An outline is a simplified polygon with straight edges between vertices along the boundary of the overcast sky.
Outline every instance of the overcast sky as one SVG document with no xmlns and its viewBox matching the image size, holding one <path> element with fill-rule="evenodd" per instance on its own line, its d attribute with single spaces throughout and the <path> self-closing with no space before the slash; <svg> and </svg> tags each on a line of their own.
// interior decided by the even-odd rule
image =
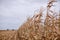
<svg viewBox="0 0 60 40">
<path fill-rule="evenodd" d="M 27 17 L 34 15 L 34 11 L 40 9 L 41 6 L 47 7 L 46 6 L 48 2 L 48 0 L 0 0 L 0 29 L 15 29 L 19 28 L 20 25 L 23 24 L 24 21 L 26 21 Z M 57 5 L 55 9 L 58 10 L 60 9 L 60 5 L 58 4 L 60 4 L 60 0 L 58 0 Z"/>
</svg>

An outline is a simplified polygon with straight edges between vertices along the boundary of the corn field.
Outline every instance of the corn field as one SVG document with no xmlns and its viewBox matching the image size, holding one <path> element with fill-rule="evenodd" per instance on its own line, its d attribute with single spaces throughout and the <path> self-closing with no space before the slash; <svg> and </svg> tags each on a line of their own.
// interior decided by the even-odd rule
<svg viewBox="0 0 60 40">
<path fill-rule="evenodd" d="M 10 31 L 8 30 L 4 31 L 0 31 L 0 40 L 60 40 L 60 10 L 58 13 L 52 10 L 51 9 L 53 5 L 54 2 L 56 2 L 56 0 L 50 0 L 47 5 L 46 17 L 44 21 L 45 22 L 42 22 L 42 18 L 44 10 L 40 9 L 39 13 L 30 18 L 27 18 L 27 21 L 21 25 L 19 29 L 17 30 Z"/>
</svg>

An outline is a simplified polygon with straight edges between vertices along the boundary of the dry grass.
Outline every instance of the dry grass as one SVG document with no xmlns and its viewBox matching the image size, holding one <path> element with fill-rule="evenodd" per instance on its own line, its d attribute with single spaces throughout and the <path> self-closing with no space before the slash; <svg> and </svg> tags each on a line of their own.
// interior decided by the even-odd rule
<svg viewBox="0 0 60 40">
<path fill-rule="evenodd" d="M 42 23 L 42 19 L 41 19 L 43 15 L 42 15 L 44 11 L 42 10 L 39 11 L 39 14 L 35 15 L 31 18 L 28 18 L 26 22 L 22 25 L 21 26 L 18 30 L 9 31 L 11 30 L 5 31 L 0 31 L 0 40 L 60 40 L 60 11 L 58 16 L 57 13 L 53 12 L 55 11 L 50 10 L 50 9 L 55 1 L 56 0 L 53 0 L 49 1 L 49 2 L 47 6 L 47 13 L 46 18 L 44 22 L 45 23 Z M 51 12 L 52 14 L 53 15 L 50 14 Z M 55 13 L 56 15 L 57 16 L 54 15 Z M 57 19 L 57 17 L 58 17 L 58 18 Z M 42 25 L 43 24 L 45 25 Z"/>
<path fill-rule="evenodd" d="M 16 38 L 16 30 L 12 31 L 13 30 L 0 30 L 0 40 L 15 40 Z"/>
</svg>

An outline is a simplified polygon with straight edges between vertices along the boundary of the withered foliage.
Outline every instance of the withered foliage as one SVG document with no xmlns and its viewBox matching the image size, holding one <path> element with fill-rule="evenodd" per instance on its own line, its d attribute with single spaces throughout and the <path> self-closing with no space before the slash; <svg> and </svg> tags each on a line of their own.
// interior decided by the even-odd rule
<svg viewBox="0 0 60 40">
<path fill-rule="evenodd" d="M 28 18 L 26 22 L 22 25 L 20 27 L 17 31 L 15 31 L 14 35 L 11 36 L 14 36 L 9 39 L 6 40 L 60 40 L 60 12 L 58 13 L 52 10 L 51 9 L 53 5 L 54 2 L 56 2 L 56 0 L 50 0 L 48 4 L 47 5 L 46 17 L 43 23 L 42 20 L 44 10 L 40 9 L 39 13 L 30 18 Z M 5 40 L 4 38 L 3 40 Z M 1 38 L 1 40 L 2 40 L 2 39 Z"/>
<path fill-rule="evenodd" d="M 45 12 L 40 10 L 39 12 L 40 13 L 34 16 L 28 20 L 27 21 L 27 22 L 22 25 L 19 29 L 18 31 L 19 37 L 21 40 L 60 40 L 60 12 L 59 15 L 54 11 L 51 10 L 51 6 L 52 7 L 54 2 L 56 2 L 56 0 L 50 0 L 47 6 L 47 11 L 45 20 L 43 24 L 45 25 L 42 25 L 42 20 L 41 22 L 42 13 Z"/>
</svg>

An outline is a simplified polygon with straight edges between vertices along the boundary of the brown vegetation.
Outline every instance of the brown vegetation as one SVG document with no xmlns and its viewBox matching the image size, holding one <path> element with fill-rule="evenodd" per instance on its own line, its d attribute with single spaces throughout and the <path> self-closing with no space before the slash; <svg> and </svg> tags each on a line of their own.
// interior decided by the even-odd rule
<svg viewBox="0 0 60 40">
<path fill-rule="evenodd" d="M 57 1 L 53 0 L 52 0 L 50 1 L 49 2 L 47 6 L 47 10 L 46 17 L 44 23 L 43 23 L 41 18 L 42 18 L 43 15 L 41 14 L 45 11 L 41 10 L 40 9 L 39 14 L 35 15 L 31 18 L 28 18 L 26 22 L 22 25 L 21 26 L 18 30 L 14 31 L 15 30 L 11 31 L 7 30 L 9 31 L 0 31 L 0 40 L 60 40 L 60 12 L 57 14 L 54 10 L 53 12 L 50 8 L 54 5 L 52 4 Z M 52 14 L 51 15 L 51 13 L 52 13 Z M 59 14 L 59 15 L 58 16 L 58 14 Z M 42 24 L 43 24 L 43 25 L 42 26 Z"/>
<path fill-rule="evenodd" d="M 17 36 L 16 30 L 12 31 L 13 30 L 0 30 L 0 40 L 16 40 L 16 34 Z"/>
</svg>

